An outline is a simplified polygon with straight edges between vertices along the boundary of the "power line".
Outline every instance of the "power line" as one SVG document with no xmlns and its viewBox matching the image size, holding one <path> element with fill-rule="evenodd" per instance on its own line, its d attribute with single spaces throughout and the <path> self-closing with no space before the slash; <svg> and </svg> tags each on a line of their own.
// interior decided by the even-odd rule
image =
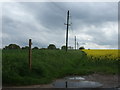
<svg viewBox="0 0 120 90">
<path fill-rule="evenodd" d="M 70 26 L 71 33 L 71 37 L 74 38 L 72 42 L 72 43 L 76 43 L 74 44 L 73 44 L 76 51 L 77 46 L 76 48 L 77 45 L 76 40 L 76 36 L 74 32 L 76 31 L 73 29 L 74 22 L 73 24 L 72 14 L 71 16 L 70 14 L 70 18 L 71 28 Z"/>
<path fill-rule="evenodd" d="M 66 13 L 66 10 L 59 5 L 55 3 L 57 2 L 51 2 L 51 5 L 53 5 L 53 9 L 52 10 L 54 9 L 54 11 L 55 9 L 58 14 L 58 11 L 64 13 L 62 14 Z M 65 20 L 66 22 L 66 18 L 64 16 L 64 14 L 63 16 L 60 12 L 58 15 L 62 17 L 64 21 Z M 58 9 L 60 10 L 56 10 L 56 7 Z M 55 8 L 54 8 L 54 7 L 55 7 Z"/>
<path fill-rule="evenodd" d="M 51 2 L 52 4 L 58 8 L 64 13 L 67 11 L 59 5 L 55 3 L 57 2 Z"/>
<path fill-rule="evenodd" d="M 72 33 L 73 36 L 75 36 L 75 33 L 73 32 L 75 32 L 73 28 L 74 24 L 73 22 L 72 15 L 70 15 L 70 19 L 71 25 L 70 29 Z"/>
</svg>

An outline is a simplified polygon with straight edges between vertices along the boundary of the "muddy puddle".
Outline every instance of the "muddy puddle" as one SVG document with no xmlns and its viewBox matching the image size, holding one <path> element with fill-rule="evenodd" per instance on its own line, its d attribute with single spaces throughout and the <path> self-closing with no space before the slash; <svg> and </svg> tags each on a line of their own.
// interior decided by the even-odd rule
<svg viewBox="0 0 120 90">
<path fill-rule="evenodd" d="M 98 82 L 89 81 L 85 80 L 85 78 L 77 76 L 78 77 L 74 76 L 76 77 L 72 76 L 74 77 L 66 77 L 62 80 L 58 80 L 54 82 L 53 81 L 53 86 L 56 88 L 97 88 L 102 87 L 102 84 Z"/>
</svg>

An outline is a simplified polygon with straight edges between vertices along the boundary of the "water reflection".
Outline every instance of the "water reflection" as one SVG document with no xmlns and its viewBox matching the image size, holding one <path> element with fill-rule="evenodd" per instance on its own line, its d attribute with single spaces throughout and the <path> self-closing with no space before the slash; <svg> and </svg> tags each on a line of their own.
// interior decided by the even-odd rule
<svg viewBox="0 0 120 90">
<path fill-rule="evenodd" d="M 54 82 L 53 85 L 55 88 L 98 88 L 102 86 L 102 84 L 98 82 L 88 81 L 84 80 L 86 79 L 82 77 L 66 77 L 62 80 L 59 80 Z M 66 82 L 67 82 L 67 83 L 66 84 Z"/>
</svg>

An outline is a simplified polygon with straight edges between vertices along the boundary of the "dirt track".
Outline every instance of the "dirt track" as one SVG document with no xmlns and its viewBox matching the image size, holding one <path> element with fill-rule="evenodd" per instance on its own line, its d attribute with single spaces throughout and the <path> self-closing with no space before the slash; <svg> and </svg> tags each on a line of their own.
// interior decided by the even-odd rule
<svg viewBox="0 0 120 90">
<path fill-rule="evenodd" d="M 85 80 L 92 81 L 101 82 L 99 83 L 103 84 L 102 88 L 109 88 L 118 87 L 119 86 L 118 79 L 118 75 L 111 75 L 97 74 L 91 74 L 93 75 L 81 76 L 85 78 Z M 37 85 L 23 86 L 18 86 L 20 87 L 15 86 L 9 87 L 12 88 L 54 88 L 52 84 L 53 83 L 49 84 L 41 85 Z M 57 79 L 60 80 L 64 80 L 62 79 Z M 5 88 L 7 87 L 2 87 Z"/>
<path fill-rule="evenodd" d="M 104 85 L 101 87 L 105 88 L 109 88 L 118 87 L 119 86 L 118 79 L 118 75 L 111 75 L 97 74 L 91 74 L 93 75 L 84 76 L 86 80 L 94 81 L 102 83 Z"/>
</svg>

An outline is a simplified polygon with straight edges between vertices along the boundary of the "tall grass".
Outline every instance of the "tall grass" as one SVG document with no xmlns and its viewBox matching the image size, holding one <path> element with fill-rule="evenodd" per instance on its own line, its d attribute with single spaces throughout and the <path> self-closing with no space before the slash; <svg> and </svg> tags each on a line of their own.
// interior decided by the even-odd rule
<svg viewBox="0 0 120 90">
<path fill-rule="evenodd" d="M 120 50 L 114 49 L 104 49 L 96 50 L 98 49 L 95 49 L 91 50 L 82 50 L 87 53 L 87 58 L 88 56 L 89 65 L 90 63 L 96 68 L 93 68 L 94 71 L 99 72 L 110 73 L 114 74 L 118 73 L 119 59 L 120 58 L 118 54 L 118 51 Z"/>
<path fill-rule="evenodd" d="M 117 72 L 117 61 L 115 60 L 103 60 L 94 59 L 96 60 L 91 60 L 91 58 L 87 57 L 86 53 L 82 51 L 77 50 L 75 51 L 73 50 L 66 52 L 62 50 L 32 50 L 32 69 L 30 72 L 28 65 L 28 51 L 26 50 L 3 50 L 2 55 L 2 67 L 3 65 L 2 72 L 3 76 L 2 81 L 3 79 L 3 85 L 18 85 L 43 84 L 53 82 L 51 81 L 57 78 L 61 78 L 67 75 L 83 75 L 90 74 L 95 72 L 99 72 L 112 74 L 116 74 Z"/>
</svg>

